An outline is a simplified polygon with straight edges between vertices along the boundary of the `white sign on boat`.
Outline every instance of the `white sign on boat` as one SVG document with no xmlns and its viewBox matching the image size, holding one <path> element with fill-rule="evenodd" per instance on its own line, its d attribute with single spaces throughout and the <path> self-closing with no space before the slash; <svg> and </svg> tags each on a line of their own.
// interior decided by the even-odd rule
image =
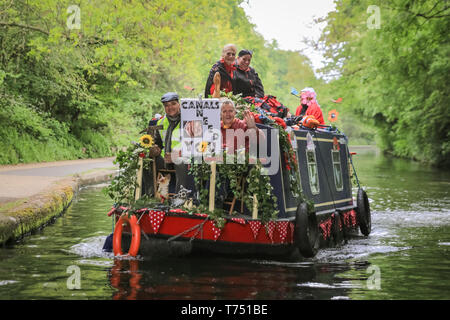
<svg viewBox="0 0 450 320">
<path fill-rule="evenodd" d="M 221 142 L 222 140 L 220 126 L 220 101 L 216 98 L 210 99 L 181 99 L 180 103 L 181 107 L 181 127 L 182 133 L 181 137 L 182 149 L 182 158 L 187 159 L 195 158 L 198 159 L 216 154 L 221 154 L 222 145 Z"/>
</svg>

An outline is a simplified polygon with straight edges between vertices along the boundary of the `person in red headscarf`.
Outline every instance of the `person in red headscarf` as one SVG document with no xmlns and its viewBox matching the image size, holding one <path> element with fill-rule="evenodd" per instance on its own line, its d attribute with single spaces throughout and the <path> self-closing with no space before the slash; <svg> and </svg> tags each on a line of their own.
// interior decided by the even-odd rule
<svg viewBox="0 0 450 320">
<path fill-rule="evenodd" d="M 215 73 L 219 72 L 221 80 L 220 91 L 224 91 L 227 93 L 233 91 L 234 73 L 236 66 L 234 65 L 237 51 L 237 47 L 233 44 L 227 44 L 222 51 L 222 55 L 221 59 L 214 64 L 211 69 L 206 83 L 205 90 L 205 98 L 207 98 L 214 93 L 215 88 L 214 81 L 213 83 Z"/>
<path fill-rule="evenodd" d="M 316 100 L 316 94 L 313 88 L 306 88 L 301 91 L 301 98 L 300 96 L 301 103 L 296 110 L 296 116 L 310 116 L 308 115 L 314 116 L 317 121 L 321 124 L 325 124 L 322 111 Z"/>
</svg>

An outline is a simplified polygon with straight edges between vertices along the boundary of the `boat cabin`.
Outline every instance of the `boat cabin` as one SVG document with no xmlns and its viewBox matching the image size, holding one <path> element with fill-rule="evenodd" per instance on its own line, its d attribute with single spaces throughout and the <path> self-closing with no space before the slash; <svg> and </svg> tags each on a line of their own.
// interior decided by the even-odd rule
<svg viewBox="0 0 450 320">
<path fill-rule="evenodd" d="M 347 210 L 353 207 L 352 190 L 350 175 L 348 143 L 346 137 L 339 132 L 320 129 L 314 130 L 306 128 L 291 130 L 291 144 L 295 152 L 298 162 L 298 172 L 301 190 L 306 198 L 314 203 L 316 214 L 333 212 L 338 209 Z M 299 200 L 292 195 L 289 182 L 290 173 L 283 164 L 280 156 L 280 164 L 278 172 L 270 177 L 274 192 L 278 200 L 279 218 L 291 218 L 295 216 Z M 268 139 L 274 138 L 269 135 Z"/>
</svg>

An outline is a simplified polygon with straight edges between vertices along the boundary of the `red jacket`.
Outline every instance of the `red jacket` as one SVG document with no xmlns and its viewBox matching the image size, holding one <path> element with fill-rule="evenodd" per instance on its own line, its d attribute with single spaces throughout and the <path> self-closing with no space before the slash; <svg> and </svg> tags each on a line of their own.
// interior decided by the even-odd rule
<svg viewBox="0 0 450 320">
<path fill-rule="evenodd" d="M 226 132 L 227 129 L 238 130 L 236 129 L 241 129 L 245 132 L 248 128 L 246 122 L 237 118 L 235 118 L 233 122 L 229 128 L 224 128 L 223 122 L 221 122 L 222 144 L 224 150 L 227 146 L 229 148 L 229 152 L 234 151 L 234 152 L 238 149 L 244 147 L 243 145 L 238 145 L 238 140 L 236 136 L 234 136 L 234 148 L 232 151 L 231 148 L 233 144 L 233 141 L 227 141 Z M 265 136 L 263 132 L 257 128 L 257 133 L 256 135 L 258 144 L 263 142 L 265 139 Z M 249 150 L 249 140 L 247 136 L 245 139 L 245 148 L 248 153 Z"/>
<path fill-rule="evenodd" d="M 321 124 L 325 124 L 322 111 L 318 104 L 314 102 L 308 106 L 308 107 L 305 114 L 303 115 L 311 115 L 315 117 L 320 123 Z M 295 116 L 299 116 L 302 110 L 302 106 L 301 104 L 297 107 Z"/>
</svg>

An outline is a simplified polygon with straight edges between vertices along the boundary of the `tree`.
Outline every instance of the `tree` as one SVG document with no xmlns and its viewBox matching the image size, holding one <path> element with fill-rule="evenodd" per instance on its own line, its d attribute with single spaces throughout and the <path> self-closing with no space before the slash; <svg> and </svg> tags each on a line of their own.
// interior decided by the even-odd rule
<svg viewBox="0 0 450 320">
<path fill-rule="evenodd" d="M 344 92 L 352 110 L 363 115 L 367 121 L 372 121 L 378 129 L 383 149 L 395 155 L 411 158 L 441 166 L 450 166 L 449 134 L 450 116 L 447 111 L 449 103 L 449 67 L 448 58 L 450 51 L 448 34 L 450 7 L 446 2 L 433 1 L 396 0 L 388 3 L 375 1 L 380 11 L 380 28 L 369 28 L 367 22 L 370 17 L 366 10 L 374 1 L 362 1 L 344 0 L 336 2 L 336 11 L 329 14 L 325 19 L 328 23 L 318 45 L 328 48 L 326 52 L 329 62 L 324 71 L 337 73 L 340 77 L 334 84 Z"/>
</svg>

